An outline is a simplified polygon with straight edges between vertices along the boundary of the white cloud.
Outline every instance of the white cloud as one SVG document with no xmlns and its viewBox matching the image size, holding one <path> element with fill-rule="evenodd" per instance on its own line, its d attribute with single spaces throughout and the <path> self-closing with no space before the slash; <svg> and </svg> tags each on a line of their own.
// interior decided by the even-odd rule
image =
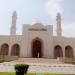
<svg viewBox="0 0 75 75">
<path fill-rule="evenodd" d="M 63 11 L 61 7 L 61 1 L 63 0 L 49 0 L 46 2 L 45 9 L 46 7 L 46 12 L 53 18 L 55 18 L 56 14 L 59 12 L 62 14 Z"/>
<path fill-rule="evenodd" d="M 63 10 L 61 6 L 61 4 L 62 0 L 47 0 L 45 7 L 46 8 L 46 12 L 50 15 L 52 19 L 55 19 L 57 13 L 60 12 L 63 16 Z M 72 23 L 62 23 L 62 32 L 64 36 L 71 37 L 75 37 L 75 22 L 70 22 Z M 56 24 L 54 27 L 54 33 L 56 36 Z"/>
<path fill-rule="evenodd" d="M 63 34 L 65 36 L 75 37 L 75 22 L 70 23 L 68 24 L 69 23 L 62 24 Z"/>
</svg>

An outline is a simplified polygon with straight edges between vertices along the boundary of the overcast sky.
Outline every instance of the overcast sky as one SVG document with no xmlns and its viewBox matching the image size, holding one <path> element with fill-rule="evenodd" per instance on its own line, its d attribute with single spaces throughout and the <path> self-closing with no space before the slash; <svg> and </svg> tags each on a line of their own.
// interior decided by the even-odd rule
<svg viewBox="0 0 75 75">
<path fill-rule="evenodd" d="M 45 25 L 53 25 L 54 29 L 55 32 L 56 28 L 56 16 L 57 12 L 60 12 L 62 17 L 62 27 L 63 35 L 66 36 L 75 37 L 75 0 L 0 0 L 0 35 L 8 35 L 10 34 L 11 18 L 13 11 L 16 10 L 17 14 L 17 34 L 21 34 L 22 32 L 22 25 L 25 24 L 30 24 L 35 21 L 39 21 Z"/>
</svg>

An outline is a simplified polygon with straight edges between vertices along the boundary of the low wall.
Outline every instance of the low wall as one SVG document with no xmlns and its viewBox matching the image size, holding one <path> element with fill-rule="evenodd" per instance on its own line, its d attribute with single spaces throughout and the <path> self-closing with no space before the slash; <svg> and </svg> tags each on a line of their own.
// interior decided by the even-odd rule
<svg viewBox="0 0 75 75">
<path fill-rule="evenodd" d="M 18 56 L 4 56 L 0 55 L 0 61 L 11 61 L 19 59 L 18 58 Z"/>
<path fill-rule="evenodd" d="M 67 63 L 71 63 L 75 61 L 75 59 L 73 58 L 62 57 L 58 57 L 57 60 L 61 62 Z"/>
<path fill-rule="evenodd" d="M 19 59 L 18 58 L 18 56 L 5 56 L 4 60 L 7 61 L 11 61 Z"/>
</svg>

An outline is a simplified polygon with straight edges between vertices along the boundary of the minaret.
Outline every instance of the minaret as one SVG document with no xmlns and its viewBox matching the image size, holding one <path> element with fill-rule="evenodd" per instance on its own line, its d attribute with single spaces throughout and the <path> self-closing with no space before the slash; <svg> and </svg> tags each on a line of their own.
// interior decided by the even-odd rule
<svg viewBox="0 0 75 75">
<path fill-rule="evenodd" d="M 57 26 L 56 30 L 57 36 L 62 36 L 62 32 L 61 23 L 61 17 L 60 13 L 57 13 L 56 20 Z"/>
<path fill-rule="evenodd" d="M 10 31 L 11 29 L 10 34 L 12 35 L 16 35 L 16 26 L 17 14 L 15 10 L 12 15 L 12 22 L 11 27 Z"/>
</svg>

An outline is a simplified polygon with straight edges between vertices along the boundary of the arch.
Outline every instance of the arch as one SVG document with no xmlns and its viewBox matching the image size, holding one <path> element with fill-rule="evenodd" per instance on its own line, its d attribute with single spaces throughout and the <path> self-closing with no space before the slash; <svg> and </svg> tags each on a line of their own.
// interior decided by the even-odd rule
<svg viewBox="0 0 75 75">
<path fill-rule="evenodd" d="M 32 40 L 32 45 L 31 43 L 32 49 L 32 57 L 37 58 L 39 58 L 37 57 L 41 58 L 43 53 L 42 52 L 42 40 L 40 38 L 36 38 Z"/>
<path fill-rule="evenodd" d="M 61 57 L 63 57 L 63 52 L 61 46 L 57 45 L 54 47 L 54 58 Z"/>
<path fill-rule="evenodd" d="M 5 44 L 2 45 L 1 48 L 0 54 L 3 55 L 8 55 L 9 49 L 9 45 L 5 43 Z"/>
<path fill-rule="evenodd" d="M 11 56 L 20 56 L 20 48 L 19 44 L 14 44 L 11 49 Z"/>
<path fill-rule="evenodd" d="M 73 58 L 73 48 L 72 47 L 68 45 L 68 46 L 65 47 L 65 56 L 71 58 Z"/>
</svg>

